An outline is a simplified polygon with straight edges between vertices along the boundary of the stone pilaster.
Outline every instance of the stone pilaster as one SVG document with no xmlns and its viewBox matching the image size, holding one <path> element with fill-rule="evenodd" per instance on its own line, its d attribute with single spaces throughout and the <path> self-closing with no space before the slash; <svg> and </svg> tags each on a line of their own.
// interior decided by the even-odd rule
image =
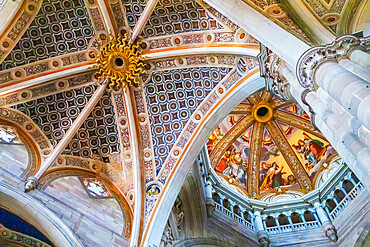
<svg viewBox="0 0 370 247">
<path fill-rule="evenodd" d="M 208 178 L 207 180 L 206 178 L 205 182 L 205 186 L 206 202 L 206 206 L 207 216 L 210 217 L 212 216 L 215 209 L 215 203 L 212 197 L 212 185 Z"/>
<path fill-rule="evenodd" d="M 269 239 L 268 235 L 264 228 L 261 216 L 261 214 L 259 211 L 255 211 L 254 214 L 254 224 L 255 230 L 257 233 L 257 235 L 258 241 L 261 247 L 268 247 L 270 242 Z"/>
<path fill-rule="evenodd" d="M 316 210 L 318 217 L 322 225 L 323 230 L 325 234 L 332 242 L 336 242 L 338 240 L 337 231 L 327 214 L 323 208 L 320 203 L 316 202 L 314 206 Z"/>
<path fill-rule="evenodd" d="M 264 77 L 266 82 L 266 90 L 272 93 L 277 96 L 284 101 L 291 100 L 292 98 L 290 92 L 289 86 L 289 82 L 284 77 L 282 73 L 284 69 L 288 69 L 287 68 L 286 62 L 282 59 L 275 53 L 273 52 L 265 46 L 261 44 L 261 51 L 258 56 L 258 60 L 260 65 L 260 71 L 261 77 Z"/>
</svg>

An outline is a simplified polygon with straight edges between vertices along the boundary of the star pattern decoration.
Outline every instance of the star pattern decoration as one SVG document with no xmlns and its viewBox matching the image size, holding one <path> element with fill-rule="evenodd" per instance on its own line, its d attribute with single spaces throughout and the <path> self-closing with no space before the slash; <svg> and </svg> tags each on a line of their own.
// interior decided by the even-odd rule
<svg viewBox="0 0 370 247">
<path fill-rule="evenodd" d="M 115 39 L 111 33 L 110 38 L 111 41 L 104 44 L 99 40 L 100 50 L 95 59 L 97 64 L 95 68 L 98 70 L 97 75 L 101 80 L 105 78 L 110 80 L 109 86 L 111 90 L 120 88 L 124 89 L 128 86 L 139 86 L 140 84 L 139 75 L 146 72 L 144 60 L 146 59 L 142 55 L 142 50 L 138 49 L 141 43 L 134 44 L 128 40 L 128 35 L 126 34 Z"/>
</svg>

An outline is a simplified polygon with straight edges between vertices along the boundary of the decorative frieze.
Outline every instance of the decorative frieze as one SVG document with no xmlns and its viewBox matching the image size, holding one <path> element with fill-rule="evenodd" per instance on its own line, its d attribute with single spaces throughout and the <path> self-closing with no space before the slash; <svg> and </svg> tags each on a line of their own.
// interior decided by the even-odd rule
<svg viewBox="0 0 370 247">
<path fill-rule="evenodd" d="M 261 77 L 264 77 L 266 81 L 266 89 L 270 92 L 277 96 L 284 101 L 291 100 L 290 90 L 288 81 L 282 76 L 282 70 L 286 67 L 286 63 L 272 51 L 263 45 L 261 45 L 261 51 L 258 56 L 258 60 L 260 65 L 260 69 Z"/>
</svg>

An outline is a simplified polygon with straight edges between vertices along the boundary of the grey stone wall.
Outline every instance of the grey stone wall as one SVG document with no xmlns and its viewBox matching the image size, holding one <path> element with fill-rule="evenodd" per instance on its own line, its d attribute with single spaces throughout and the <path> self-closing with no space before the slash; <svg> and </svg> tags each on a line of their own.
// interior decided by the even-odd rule
<svg viewBox="0 0 370 247">
<path fill-rule="evenodd" d="M 90 246 L 97 247 L 102 246 L 106 247 L 111 246 L 128 246 L 129 241 L 122 236 L 124 221 L 121 210 L 115 199 L 93 199 L 88 196 L 77 176 L 58 179 L 50 184 L 44 191 L 38 190 L 29 192 L 34 198 L 41 202 L 58 216 L 76 235 L 85 246 Z M 23 193 L 23 182 L 20 177 L 27 165 L 28 161 L 28 153 L 24 146 L 20 145 L 0 144 L 0 184 L 7 184 L 17 188 Z"/>
</svg>

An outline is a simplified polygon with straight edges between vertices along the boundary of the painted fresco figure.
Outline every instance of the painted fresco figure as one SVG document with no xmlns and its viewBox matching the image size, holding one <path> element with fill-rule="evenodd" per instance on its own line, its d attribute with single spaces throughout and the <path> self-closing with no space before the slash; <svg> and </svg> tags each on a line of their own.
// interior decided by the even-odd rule
<svg viewBox="0 0 370 247">
<path fill-rule="evenodd" d="M 267 175 L 260 188 L 260 190 L 267 190 L 273 188 L 274 188 L 285 185 L 285 181 L 282 177 L 282 175 L 286 173 L 282 171 L 284 167 L 283 164 L 280 169 L 278 165 L 276 162 L 273 162 L 271 167 L 268 172 Z"/>
<path fill-rule="evenodd" d="M 271 167 L 271 165 L 270 164 L 266 164 L 266 162 L 262 162 L 260 168 L 259 186 L 261 186 L 267 175 L 268 171 Z"/>
<path fill-rule="evenodd" d="M 212 133 L 209 138 L 208 142 L 207 143 L 207 149 L 209 153 L 212 151 L 217 144 L 222 138 L 223 135 L 221 131 L 220 126 L 217 126 L 217 127 Z"/>
<path fill-rule="evenodd" d="M 239 151 L 235 153 L 235 149 L 233 149 L 230 154 L 230 156 L 228 166 L 224 171 L 223 173 L 230 178 L 229 183 L 233 179 L 243 186 L 246 186 L 246 179 L 245 172 L 243 164 L 243 159 L 241 158 L 241 154 L 243 154 Z"/>
<path fill-rule="evenodd" d="M 224 172 L 224 171 L 228 166 L 230 154 L 230 151 L 226 151 L 224 155 L 222 157 L 219 164 L 215 167 L 215 170 L 220 172 Z"/>
<path fill-rule="evenodd" d="M 297 151 L 301 156 L 303 158 L 304 164 L 307 168 L 309 170 L 316 166 L 323 156 L 325 156 L 328 146 L 324 146 L 324 142 L 323 144 L 320 140 L 314 139 L 313 139 L 305 133 L 303 133 L 304 137 L 304 139 L 299 139 L 297 145 L 292 145 Z"/>
</svg>

